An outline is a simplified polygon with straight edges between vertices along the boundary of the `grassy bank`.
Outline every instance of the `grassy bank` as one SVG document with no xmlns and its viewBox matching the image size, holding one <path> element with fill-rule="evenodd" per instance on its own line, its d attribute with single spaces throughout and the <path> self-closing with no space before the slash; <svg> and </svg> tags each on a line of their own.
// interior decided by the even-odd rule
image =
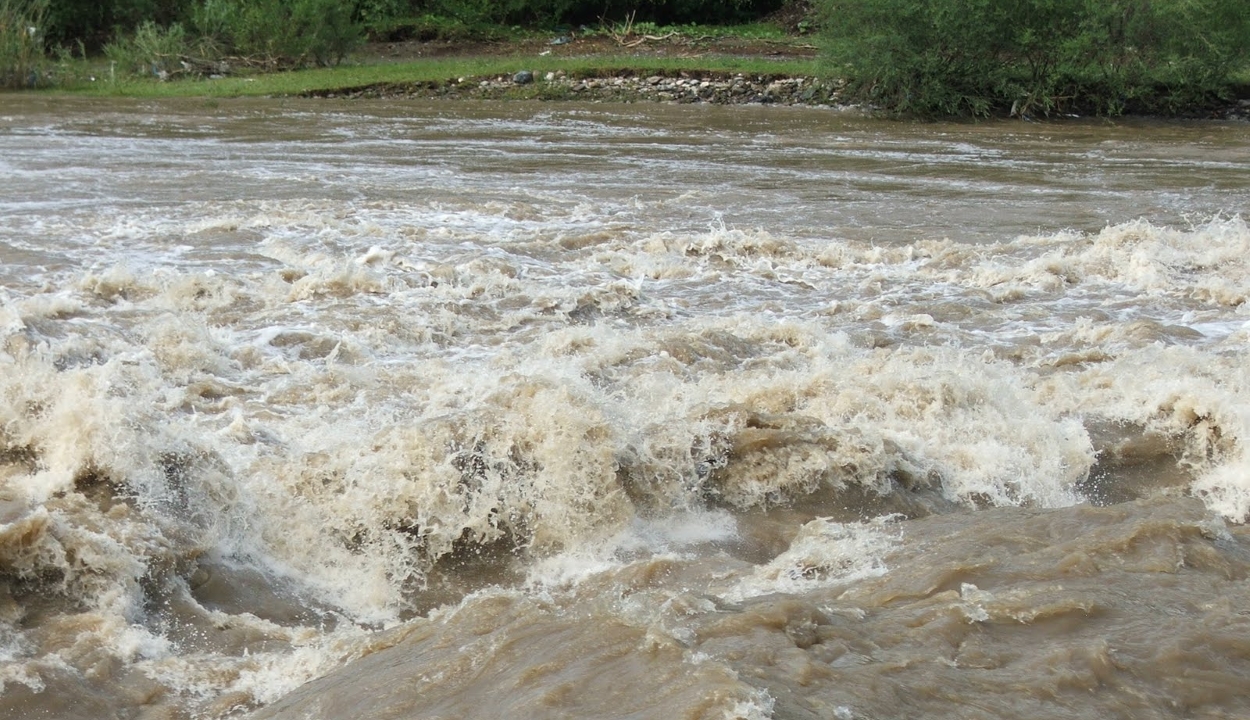
<svg viewBox="0 0 1250 720">
<path fill-rule="evenodd" d="M 401 23 L 379 34 L 377 26 L 368 34 L 374 40 L 331 62 L 306 49 L 281 50 L 271 42 L 245 43 L 240 32 L 192 33 L 176 23 L 164 28 L 147 22 L 131 35 L 115 40 L 89 60 L 61 51 L 35 62 L 10 62 L 9 85 L 77 95 L 150 98 L 276 96 L 531 98 L 617 101 L 654 100 L 678 102 L 820 104 L 856 103 L 897 117 L 1016 116 L 1027 119 L 1081 115 L 1145 114 L 1196 117 L 1245 117 L 1250 115 L 1250 71 L 1240 34 L 1228 40 L 1229 49 L 1206 59 L 1187 45 L 1168 45 L 1148 56 L 1141 42 L 1118 54 L 1079 53 L 1082 66 L 1063 55 L 1082 35 L 1046 32 L 1041 19 L 1021 30 L 1011 15 L 993 14 L 950 21 L 951 27 L 911 21 L 900 9 L 917 7 L 908 0 L 827 0 L 828 8 L 846 11 L 813 29 L 806 16 L 727 26 L 667 25 L 632 21 L 547 29 L 489 26 L 464 34 Z M 653 76 L 720 84 L 695 88 L 686 83 L 638 83 Z M 735 76 L 750 77 L 749 87 L 729 87 L 722 82 Z M 630 79 L 607 86 L 575 81 L 588 78 Z M 29 9 L 49 0 L 0 0 Z M 30 46 L 36 34 L 24 30 L 11 38 Z M 531 72 L 535 82 L 511 82 L 520 71 Z M 779 86 L 778 78 L 802 78 L 807 84 Z M 999 44 L 982 49 L 984 37 L 999 38 Z M 306 0 L 310 7 L 324 5 L 330 0 Z M 292 0 L 266 0 L 276 7 Z M 231 8 L 244 0 L 222 0 Z"/>
<path fill-rule="evenodd" d="M 109 79 L 107 67 L 100 66 L 55 91 L 84 95 L 123 96 L 147 98 L 174 97 L 226 97 L 298 95 L 377 85 L 408 83 L 437 83 L 512 75 L 525 69 L 539 76 L 556 71 L 573 77 L 597 77 L 624 74 L 649 75 L 687 72 L 781 76 L 812 76 L 818 74 L 818 62 L 813 59 L 774 59 L 726 56 L 684 57 L 643 56 L 619 54 L 578 57 L 512 55 L 442 58 L 404 62 L 373 63 L 206 79 L 189 79 L 164 82 L 154 79 Z M 541 85 L 536 84 L 517 87 L 517 96 L 539 96 Z"/>
</svg>

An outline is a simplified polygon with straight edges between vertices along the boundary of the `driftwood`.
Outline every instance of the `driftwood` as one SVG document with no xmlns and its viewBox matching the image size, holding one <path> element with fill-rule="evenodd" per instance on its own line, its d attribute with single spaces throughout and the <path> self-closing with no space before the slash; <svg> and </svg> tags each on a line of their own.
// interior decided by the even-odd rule
<svg viewBox="0 0 1250 720">
<path fill-rule="evenodd" d="M 269 72 L 298 69 L 306 64 L 306 58 L 289 58 L 265 55 L 261 56 L 226 56 L 218 58 L 208 58 L 177 54 L 172 55 L 158 54 L 153 56 L 150 62 L 152 73 L 163 80 L 180 76 L 199 77 L 231 75 L 241 69 Z"/>
<path fill-rule="evenodd" d="M 614 22 L 607 30 L 617 44 L 627 48 L 633 48 L 649 41 L 663 41 L 675 37 L 678 33 L 674 31 L 661 36 L 643 34 L 634 38 L 633 27 L 637 11 L 635 10 L 628 15 L 623 26 L 619 29 Z"/>
</svg>

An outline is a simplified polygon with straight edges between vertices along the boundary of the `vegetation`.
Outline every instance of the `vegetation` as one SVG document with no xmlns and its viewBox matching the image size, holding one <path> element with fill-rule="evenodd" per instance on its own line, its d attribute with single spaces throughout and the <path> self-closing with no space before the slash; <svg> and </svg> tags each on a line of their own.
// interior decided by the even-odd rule
<svg viewBox="0 0 1250 720">
<path fill-rule="evenodd" d="M 269 70 L 337 64 L 368 36 L 379 39 L 496 38 L 520 27 L 570 28 L 584 22 L 602 26 L 618 16 L 648 23 L 700 21 L 706 23 L 752 20 L 780 5 L 784 0 L 517 0 L 0 0 L 0 43 L 0 76 L 9 87 L 27 84 L 31 65 L 43 61 L 48 53 L 61 57 L 61 77 L 70 73 L 64 60 L 75 51 L 82 56 L 102 52 L 110 62 L 110 75 L 168 78 L 177 75 L 207 76 L 252 67 Z"/>
<path fill-rule="evenodd" d="M 827 49 L 824 73 L 847 80 L 844 99 L 867 103 L 899 116 L 955 116 L 1153 113 L 1196 113 L 1250 92 L 1250 13 L 1244 11 L 1245 0 L 889 0 L 383 0 L 0 0 L 0 87 L 67 86 L 92 76 L 108 78 L 110 91 L 138 92 L 131 80 L 182 77 L 214 82 L 187 86 L 190 92 L 219 93 L 228 86 L 245 93 L 278 81 L 237 77 L 241 72 L 335 66 L 366 40 L 512 40 L 541 29 L 546 37 L 610 35 L 622 48 L 669 37 L 706 38 L 730 32 L 740 37 L 768 38 L 777 28 L 757 21 L 774 10 L 799 11 L 791 30 L 819 30 Z M 346 82 L 347 75 L 312 73 L 289 82 Z M 437 64 L 404 66 L 412 81 Z M 70 58 L 102 55 L 106 70 Z M 395 70 L 357 71 L 382 76 Z"/>
<path fill-rule="evenodd" d="M 512 26 L 539 27 L 594 25 L 635 14 L 639 20 L 664 24 L 697 22 L 711 25 L 752 21 L 782 6 L 783 0 L 564 0 L 49 0 L 45 37 L 51 45 L 82 45 L 93 52 L 121 36 L 129 36 L 148 22 L 165 29 L 178 22 L 190 32 L 229 33 L 246 45 L 257 42 L 270 32 L 285 36 L 297 30 L 342 32 L 345 21 L 359 31 L 385 31 L 407 27 L 460 28 L 460 32 L 493 33 Z M 281 45 L 289 39 L 278 38 L 275 44 Z"/>
<path fill-rule="evenodd" d="M 340 0 L 205 0 L 193 8 L 192 23 L 200 37 L 209 39 L 230 54 L 263 58 L 272 63 L 286 61 L 299 65 L 308 64 L 325 65 L 336 64 L 361 42 L 361 31 L 354 19 L 351 5 Z"/>
<path fill-rule="evenodd" d="M 162 26 L 152 21 L 142 22 L 133 33 L 121 35 L 104 47 L 104 55 L 123 73 L 135 76 L 154 75 L 166 80 L 172 74 L 212 74 L 227 72 L 232 64 L 258 67 L 269 70 L 316 65 L 336 65 L 363 40 L 361 28 L 353 19 L 350 6 L 336 0 L 204 0 L 192 8 L 187 25 L 177 22 Z"/>
<path fill-rule="evenodd" d="M 0 0 L 0 87 L 30 87 L 37 84 L 44 55 L 42 31 L 47 10 L 47 0 Z"/>
<path fill-rule="evenodd" d="M 1020 0 L 1012 3 L 984 0 L 823 0 L 824 24 L 834 71 L 848 77 L 851 96 L 899 115 L 928 116 L 1093 112 L 1110 115 L 1126 112 L 1169 113 L 1201 109 L 1228 98 L 1236 76 L 1250 61 L 1250 17 L 1243 0 Z"/>
</svg>

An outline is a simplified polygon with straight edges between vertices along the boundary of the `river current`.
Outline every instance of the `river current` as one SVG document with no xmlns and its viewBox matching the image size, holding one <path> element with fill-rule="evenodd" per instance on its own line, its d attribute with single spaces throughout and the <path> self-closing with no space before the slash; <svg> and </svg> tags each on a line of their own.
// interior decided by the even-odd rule
<svg viewBox="0 0 1250 720">
<path fill-rule="evenodd" d="M 125 101 L 0 94 L 0 717 L 81 720 L 623 718 L 1229 718 L 1250 716 L 1250 531 L 1250 130 L 1244 122 L 897 124 L 819 108 L 309 100 Z"/>
</svg>

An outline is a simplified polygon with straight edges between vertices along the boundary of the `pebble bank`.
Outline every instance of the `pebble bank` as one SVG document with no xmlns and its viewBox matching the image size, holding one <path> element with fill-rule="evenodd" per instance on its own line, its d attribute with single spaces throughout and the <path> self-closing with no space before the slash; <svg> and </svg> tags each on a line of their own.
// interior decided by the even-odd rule
<svg viewBox="0 0 1250 720">
<path fill-rule="evenodd" d="M 819 78 L 689 71 L 666 74 L 642 74 L 626 71 L 589 77 L 558 71 L 539 75 L 527 70 L 519 70 L 515 74 L 486 77 L 463 77 L 440 81 L 382 83 L 359 87 L 315 91 L 307 94 L 313 97 L 380 98 L 410 97 L 419 98 L 456 97 L 480 99 L 505 99 L 526 98 L 556 100 L 563 99 L 622 102 L 655 101 L 675 103 L 810 105 L 839 106 L 840 81 Z"/>
</svg>

